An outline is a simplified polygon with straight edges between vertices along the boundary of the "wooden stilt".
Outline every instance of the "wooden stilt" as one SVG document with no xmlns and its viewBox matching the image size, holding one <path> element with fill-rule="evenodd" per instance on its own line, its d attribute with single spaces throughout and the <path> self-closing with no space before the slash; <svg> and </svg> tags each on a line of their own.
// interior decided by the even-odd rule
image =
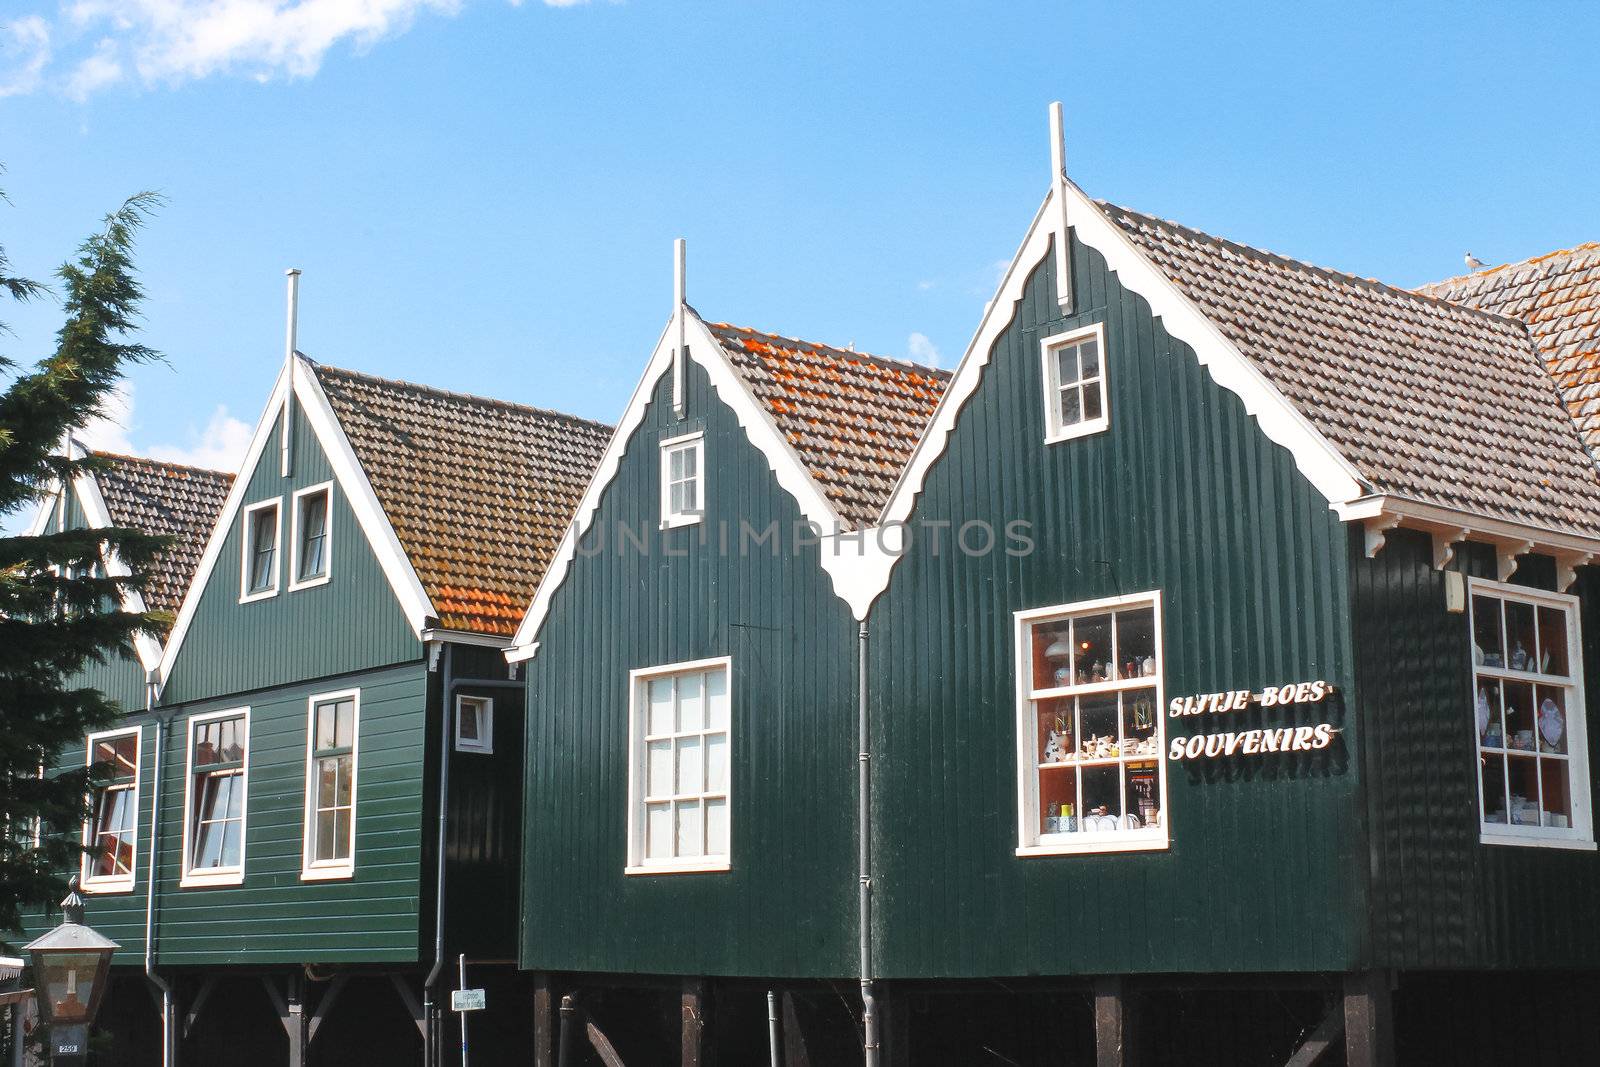
<svg viewBox="0 0 1600 1067">
<path fill-rule="evenodd" d="M 206 1002 L 215 988 L 217 980 L 216 975 L 207 975 L 203 980 L 184 1019 L 182 1027 L 182 1036 L 187 1038 Z"/>
<path fill-rule="evenodd" d="M 1124 980 L 1119 976 L 1106 976 L 1094 980 L 1093 987 L 1097 1067 L 1131 1067 L 1135 1062 L 1132 1047 L 1132 999 L 1128 994 Z"/>
<path fill-rule="evenodd" d="M 321 1027 L 348 983 L 349 975 L 339 974 L 333 977 L 318 1002 L 315 1011 L 310 1014 L 306 1027 L 306 1044 L 308 1048 L 313 1044 Z"/>
<path fill-rule="evenodd" d="M 1306 1038 L 1286 1063 L 1284 1067 L 1311 1067 L 1323 1061 L 1330 1051 L 1342 1042 L 1344 1033 L 1344 1021 L 1343 1006 L 1339 998 L 1331 998 L 1327 1011 L 1322 1021 Z"/>
<path fill-rule="evenodd" d="M 684 979 L 681 995 L 682 1021 L 681 1061 L 682 1067 L 711 1067 L 706 1034 L 708 1023 L 709 998 L 706 981 L 698 978 Z"/>
<path fill-rule="evenodd" d="M 806 1043 L 803 1029 L 792 992 L 786 990 L 781 996 L 781 1037 L 783 1052 L 783 1062 L 786 1067 L 811 1067 L 811 1060 Z"/>
<path fill-rule="evenodd" d="M 303 998 L 303 978 L 297 973 L 291 973 L 285 981 L 285 993 L 280 993 L 272 975 L 262 975 L 261 981 L 286 1033 L 288 1048 L 288 1067 L 304 1067 L 307 1048 L 307 1032 Z"/>
<path fill-rule="evenodd" d="M 910 1006 L 906 992 L 882 981 L 876 983 L 876 999 L 881 1017 L 880 1029 L 882 1048 L 881 1059 L 884 1067 L 908 1067 L 912 1063 Z"/>
<path fill-rule="evenodd" d="M 1347 1067 L 1394 1067 L 1394 1032 L 1390 973 L 1381 970 L 1349 973 L 1344 979 L 1344 1024 Z"/>
<path fill-rule="evenodd" d="M 534 976 L 533 1009 L 533 1067 L 555 1067 L 554 1049 L 555 1045 L 554 1035 L 555 1021 L 553 1009 L 550 974 L 538 971 Z"/>
</svg>

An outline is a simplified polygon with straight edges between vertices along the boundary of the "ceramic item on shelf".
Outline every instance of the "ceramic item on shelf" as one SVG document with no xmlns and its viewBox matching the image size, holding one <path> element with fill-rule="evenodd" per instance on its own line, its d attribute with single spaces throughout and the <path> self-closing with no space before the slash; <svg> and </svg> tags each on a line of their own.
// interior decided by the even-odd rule
<svg viewBox="0 0 1600 1067">
<path fill-rule="evenodd" d="M 1485 663 L 1485 654 L 1482 648 L 1474 642 L 1473 647 L 1473 652 L 1474 664 L 1482 667 Z"/>
<path fill-rule="evenodd" d="M 1042 758 L 1042 762 L 1047 763 L 1059 762 L 1062 758 L 1062 751 L 1061 740 L 1056 730 L 1050 730 Z"/>
<path fill-rule="evenodd" d="M 1568 828 L 1569 824 L 1569 819 L 1566 814 L 1556 813 L 1548 813 L 1548 825 L 1555 828 Z"/>
<path fill-rule="evenodd" d="M 1127 830 L 1137 829 L 1141 828 L 1140 818 L 1132 813 L 1127 813 L 1118 820 L 1119 828 Z"/>
<path fill-rule="evenodd" d="M 1534 734 L 1532 729 L 1525 729 L 1523 730 L 1518 730 L 1514 736 L 1513 745 L 1516 749 L 1527 751 L 1531 751 L 1534 746 Z"/>
<path fill-rule="evenodd" d="M 1545 649 L 1541 652 L 1538 669 L 1539 673 L 1548 673 L 1548 670 L 1551 658 L 1551 653 L 1549 649 Z"/>
<path fill-rule="evenodd" d="M 1547 697 L 1540 704 L 1539 728 L 1540 734 L 1551 749 L 1558 749 L 1565 731 L 1564 718 L 1559 708 L 1553 700 Z"/>
<path fill-rule="evenodd" d="M 1153 656 L 1146 656 L 1141 662 L 1141 676 L 1150 677 L 1154 676 L 1156 664 Z"/>
<path fill-rule="evenodd" d="M 1072 650 L 1071 645 L 1065 633 L 1058 633 L 1055 640 L 1044 649 L 1044 655 L 1047 659 L 1056 660 L 1064 660 L 1070 658 Z"/>
<path fill-rule="evenodd" d="M 1528 653 L 1524 648 L 1519 639 L 1516 643 L 1510 658 L 1510 669 L 1521 671 L 1530 669 L 1530 658 Z"/>
<path fill-rule="evenodd" d="M 1072 684 L 1072 675 L 1069 667 L 1062 666 L 1054 669 L 1053 674 L 1053 679 L 1055 686 L 1060 687 L 1066 686 Z"/>
<path fill-rule="evenodd" d="M 1483 666 L 1494 668 L 1502 668 L 1504 665 L 1502 657 L 1498 652 L 1486 653 Z"/>
<path fill-rule="evenodd" d="M 1103 664 L 1099 663 L 1095 663 L 1092 667 L 1089 682 L 1094 683 L 1102 682 L 1106 680 L 1105 668 Z"/>
<path fill-rule="evenodd" d="M 1152 729 L 1154 724 L 1154 704 L 1147 698 L 1142 698 L 1134 702 L 1131 717 L 1131 724 L 1133 729 L 1143 731 Z"/>
<path fill-rule="evenodd" d="M 1484 735 L 1483 746 L 1487 748 L 1503 748 L 1503 730 L 1499 723 L 1491 723 Z"/>
<path fill-rule="evenodd" d="M 1476 712 L 1477 727 L 1480 737 L 1483 737 L 1488 726 L 1491 712 L 1487 691 L 1481 687 L 1477 693 Z"/>
</svg>

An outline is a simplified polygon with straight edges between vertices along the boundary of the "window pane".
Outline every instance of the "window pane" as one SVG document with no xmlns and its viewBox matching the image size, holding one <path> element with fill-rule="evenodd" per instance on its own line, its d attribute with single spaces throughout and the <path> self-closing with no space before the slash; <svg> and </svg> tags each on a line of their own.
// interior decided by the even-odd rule
<svg viewBox="0 0 1600 1067">
<path fill-rule="evenodd" d="M 1075 346 L 1063 346 L 1055 350 L 1055 357 L 1056 377 L 1054 385 L 1058 387 L 1070 385 L 1075 383 L 1079 380 L 1077 352 Z"/>
<path fill-rule="evenodd" d="M 350 700 L 345 700 L 337 703 L 335 715 L 335 740 L 338 747 L 343 748 L 351 748 L 354 742 L 355 710 L 354 702 Z"/>
<path fill-rule="evenodd" d="M 1501 686 L 1496 678 L 1479 677 L 1474 712 L 1479 741 L 1481 747 L 1499 749 L 1506 747 L 1501 702 Z"/>
<path fill-rule="evenodd" d="M 1071 685 L 1073 681 L 1071 663 L 1072 650 L 1070 624 L 1067 620 L 1057 622 L 1036 624 L 1031 627 L 1031 641 L 1033 656 L 1033 686 L 1034 690 Z"/>
<path fill-rule="evenodd" d="M 1526 683 L 1506 681 L 1503 685 L 1504 715 L 1506 748 L 1523 751 L 1531 751 L 1535 749 L 1536 726 L 1535 722 L 1536 708 L 1532 686 Z"/>
<path fill-rule="evenodd" d="M 706 853 L 714 855 L 727 855 L 729 851 L 729 831 L 727 801 L 722 799 L 706 801 L 706 832 L 707 836 Z"/>
<path fill-rule="evenodd" d="M 1146 608 L 1128 611 L 1119 611 L 1116 616 L 1117 640 L 1118 678 L 1153 677 L 1156 672 L 1154 619 L 1153 609 Z"/>
<path fill-rule="evenodd" d="M 336 858 L 347 859 L 351 857 L 353 811 L 347 808 L 338 810 L 335 814 L 335 831 L 334 854 Z"/>
<path fill-rule="evenodd" d="M 242 818 L 244 794 L 242 775 L 229 774 L 220 777 L 219 790 L 224 802 L 221 809 L 230 820 Z"/>
<path fill-rule="evenodd" d="M 1041 823 L 1040 832 L 1048 834 L 1076 832 L 1079 827 L 1077 815 L 1077 770 L 1068 764 L 1040 771 L 1038 784 L 1041 807 Z"/>
<path fill-rule="evenodd" d="M 1093 378 L 1099 376 L 1100 364 L 1098 346 L 1098 340 L 1092 337 L 1081 342 L 1078 346 L 1081 375 L 1083 379 Z"/>
<path fill-rule="evenodd" d="M 1542 673 L 1565 676 L 1569 674 L 1568 659 L 1568 642 L 1566 626 L 1566 612 L 1556 608 L 1540 606 L 1538 610 L 1539 637 L 1539 669 Z"/>
<path fill-rule="evenodd" d="M 1475 647 L 1475 660 L 1481 665 L 1492 667 L 1503 667 L 1505 663 L 1503 643 L 1501 639 L 1501 608 L 1499 599 L 1475 594 L 1472 599 L 1473 603 L 1473 627 Z"/>
<path fill-rule="evenodd" d="M 1129 763 L 1126 769 L 1126 799 L 1122 826 L 1129 829 L 1159 826 L 1161 802 L 1158 766 L 1152 762 Z"/>
<path fill-rule="evenodd" d="M 704 727 L 703 712 L 703 676 L 698 673 L 678 676 L 678 709 L 679 713 L 677 732 L 699 731 Z"/>
<path fill-rule="evenodd" d="M 699 512 L 701 507 L 699 487 L 700 483 L 698 477 L 693 477 L 684 483 L 683 487 L 684 495 L 684 510 L 691 512 Z"/>
<path fill-rule="evenodd" d="M 1539 750 L 1548 753 L 1567 753 L 1567 732 L 1566 689 L 1554 686 L 1538 686 L 1535 694 L 1538 701 L 1537 731 Z"/>
<path fill-rule="evenodd" d="M 353 800 L 352 796 L 353 776 L 352 757 L 348 754 L 333 757 L 333 762 L 336 768 L 336 778 L 337 784 L 334 798 L 335 804 L 341 807 L 348 808 L 352 805 Z"/>
<path fill-rule="evenodd" d="M 727 731 L 730 723 L 730 705 L 727 677 L 725 670 L 718 669 L 710 672 L 705 677 L 705 693 L 708 712 L 708 729 Z"/>
<path fill-rule="evenodd" d="M 1111 617 L 1108 613 L 1077 618 L 1074 622 L 1075 669 L 1078 684 L 1087 684 L 1104 681 L 1109 678 L 1113 660 L 1112 654 Z"/>
<path fill-rule="evenodd" d="M 219 865 L 225 867 L 237 867 L 240 861 L 242 838 L 242 822 L 236 819 L 232 819 L 220 825 L 223 835 L 223 840 Z"/>
<path fill-rule="evenodd" d="M 1484 818 L 1486 824 L 1503 824 L 1507 823 L 1505 774 L 1505 758 L 1498 754 L 1485 754 L 1480 761 Z"/>
<path fill-rule="evenodd" d="M 1099 419 L 1102 414 L 1101 384 L 1097 382 L 1083 387 L 1083 416 L 1086 421 Z"/>
<path fill-rule="evenodd" d="M 648 681 L 648 698 L 649 702 L 647 731 L 651 735 L 665 735 L 673 732 L 673 680 L 669 678 L 658 678 Z"/>
<path fill-rule="evenodd" d="M 251 528 L 251 576 L 249 586 L 251 592 L 262 591 L 271 587 L 276 544 L 276 508 L 263 508 L 253 513 Z"/>
<path fill-rule="evenodd" d="M 698 474 L 699 446 L 695 444 L 682 449 L 684 476 L 693 478 Z"/>
<path fill-rule="evenodd" d="M 722 792 L 727 790 L 728 751 L 726 735 L 711 735 L 706 738 L 706 784 L 705 788 L 707 792 Z"/>
<path fill-rule="evenodd" d="M 130 781 L 134 778 L 136 771 L 137 736 L 132 734 L 114 738 L 101 740 L 96 742 L 93 763 L 105 765 L 104 769 L 110 774 L 113 781 Z"/>
<path fill-rule="evenodd" d="M 337 783 L 337 758 L 329 758 L 318 761 L 317 786 L 315 801 L 318 808 L 331 808 L 335 803 Z"/>
<path fill-rule="evenodd" d="M 1507 667 L 1513 670 L 1532 670 L 1537 668 L 1533 605 L 1507 599 L 1505 606 L 1507 645 Z"/>
<path fill-rule="evenodd" d="M 1059 393 L 1059 406 L 1060 420 L 1063 427 L 1074 425 L 1082 421 L 1078 389 L 1074 386 L 1066 388 Z"/>
<path fill-rule="evenodd" d="M 317 860 L 323 861 L 335 858 L 336 823 L 334 811 L 317 812 L 315 823 L 316 846 L 314 855 Z"/>
<path fill-rule="evenodd" d="M 673 775 L 673 742 L 669 740 L 649 742 L 648 749 L 647 797 L 663 797 L 672 795 Z"/>
<path fill-rule="evenodd" d="M 686 451 L 681 448 L 669 449 L 668 459 L 669 469 L 669 481 L 682 481 L 686 474 Z"/>
<path fill-rule="evenodd" d="M 646 856 L 651 859 L 666 859 L 672 856 L 673 815 L 671 802 L 648 805 L 646 811 Z"/>
<path fill-rule="evenodd" d="M 1510 795 L 1509 802 L 1510 820 L 1513 825 L 1538 826 L 1542 824 L 1539 796 L 1538 766 L 1540 761 L 1531 755 L 1521 754 L 1511 754 L 1506 757 Z"/>
<path fill-rule="evenodd" d="M 1037 747 L 1037 763 L 1048 764 L 1075 762 L 1078 757 L 1078 749 L 1075 716 L 1075 701 L 1071 696 L 1035 702 L 1035 709 L 1038 728 Z"/>
<path fill-rule="evenodd" d="M 467 701 L 462 701 L 459 706 L 459 716 L 458 735 L 461 740 L 467 742 L 476 742 L 480 739 L 479 718 L 479 707 L 475 702 Z"/>
<path fill-rule="evenodd" d="M 302 580 L 321 576 L 324 572 L 323 564 L 328 500 L 326 491 L 302 498 L 300 506 L 301 534 L 298 577 Z"/>
<path fill-rule="evenodd" d="M 701 805 L 700 801 L 684 801 L 676 805 L 676 856 L 684 858 L 697 858 L 703 855 L 703 829 Z"/>
<path fill-rule="evenodd" d="M 1146 757 L 1157 757 L 1161 756 L 1159 739 L 1156 729 L 1159 718 L 1156 690 L 1152 689 L 1141 689 L 1124 692 L 1121 696 L 1123 730 L 1119 747 L 1121 756 Z"/>
<path fill-rule="evenodd" d="M 1119 722 L 1119 695 L 1113 692 L 1078 698 L 1080 752 L 1083 759 L 1103 759 L 1118 756 Z"/>
<path fill-rule="evenodd" d="M 1089 831 L 1104 831 L 1117 829 L 1121 810 L 1121 773 L 1118 765 L 1082 767 L 1083 799 L 1085 821 L 1082 829 Z"/>
<path fill-rule="evenodd" d="M 702 774 L 703 762 L 703 752 L 700 737 L 692 737 L 678 740 L 676 788 L 678 794 L 698 794 L 704 791 Z"/>
<path fill-rule="evenodd" d="M 1543 815 L 1542 826 L 1563 829 L 1570 828 L 1572 824 L 1570 794 L 1569 761 L 1552 759 L 1539 760 L 1541 770 Z"/>
</svg>

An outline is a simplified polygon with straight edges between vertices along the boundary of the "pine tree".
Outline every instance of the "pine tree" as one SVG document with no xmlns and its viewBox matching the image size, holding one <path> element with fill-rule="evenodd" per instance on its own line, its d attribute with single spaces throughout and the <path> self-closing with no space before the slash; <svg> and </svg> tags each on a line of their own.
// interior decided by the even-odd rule
<svg viewBox="0 0 1600 1067">
<path fill-rule="evenodd" d="M 122 711 L 97 690 L 73 686 L 72 676 L 90 664 L 107 661 L 130 647 L 133 635 L 154 630 L 164 620 L 119 610 L 125 590 L 143 590 L 145 569 L 163 540 L 119 528 L 0 538 L 0 938 L 19 930 L 24 910 L 57 905 L 83 851 L 74 829 L 87 814 L 87 791 L 102 768 L 57 769 L 65 750 L 81 745 L 87 733 L 115 722 Z M 131 259 L 135 235 L 159 201 L 148 192 L 127 200 L 58 272 L 64 316 L 53 353 L 25 373 L 0 355 L 0 374 L 12 379 L 0 396 L 0 516 L 14 515 L 50 490 L 97 468 L 94 457 L 63 455 L 63 442 L 95 416 L 129 365 L 158 358 L 154 351 L 133 341 L 142 294 Z M 48 297 L 46 287 L 13 275 L 10 262 L 0 248 L 0 290 L 19 302 Z M 105 561 L 115 558 L 128 567 L 131 577 L 108 576 Z"/>
</svg>

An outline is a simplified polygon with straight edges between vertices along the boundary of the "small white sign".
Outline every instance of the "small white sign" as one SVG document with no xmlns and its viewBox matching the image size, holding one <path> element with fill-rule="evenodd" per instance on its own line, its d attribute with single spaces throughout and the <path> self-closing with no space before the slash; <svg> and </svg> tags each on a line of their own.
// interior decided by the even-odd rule
<svg viewBox="0 0 1600 1067">
<path fill-rule="evenodd" d="M 451 1002 L 452 1011 L 459 1012 L 482 1010 L 486 1008 L 486 997 L 484 989 L 461 989 L 452 991 Z"/>
</svg>

